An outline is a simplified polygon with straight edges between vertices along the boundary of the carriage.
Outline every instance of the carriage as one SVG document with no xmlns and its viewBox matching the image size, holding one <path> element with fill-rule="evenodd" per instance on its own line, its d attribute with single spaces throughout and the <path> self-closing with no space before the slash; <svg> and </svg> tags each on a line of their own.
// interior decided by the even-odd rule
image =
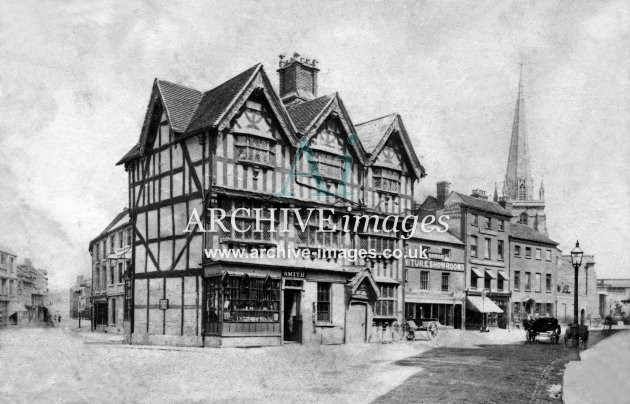
<svg viewBox="0 0 630 404">
<path fill-rule="evenodd" d="M 586 349 L 588 346 L 589 333 L 588 326 L 584 325 L 573 325 L 571 322 L 568 326 L 565 332 L 565 338 L 564 336 L 565 345 L 568 345 L 569 340 L 572 340 L 579 350 L 579 348 Z"/>
<path fill-rule="evenodd" d="M 428 340 L 433 340 L 437 336 L 438 330 L 437 326 L 438 322 L 436 318 L 419 318 L 417 319 L 410 319 L 406 321 L 406 339 L 410 341 L 414 341 L 422 331 L 426 332 Z"/>
<path fill-rule="evenodd" d="M 536 342 L 539 335 L 547 337 L 552 344 L 557 344 L 560 338 L 561 332 L 561 328 L 556 318 L 550 318 L 538 318 L 531 320 L 524 320 L 523 325 L 527 332 L 526 337 L 526 342 L 531 343 Z"/>
</svg>

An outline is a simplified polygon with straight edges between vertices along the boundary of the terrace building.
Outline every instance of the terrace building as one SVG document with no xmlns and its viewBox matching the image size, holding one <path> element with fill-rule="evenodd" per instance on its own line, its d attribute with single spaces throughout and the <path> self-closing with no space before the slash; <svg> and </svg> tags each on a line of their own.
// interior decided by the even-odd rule
<svg viewBox="0 0 630 404">
<path fill-rule="evenodd" d="M 18 319 L 17 317 L 20 310 L 17 300 L 17 293 L 18 285 L 16 268 L 17 256 L 7 248 L 0 246 L 0 327 L 4 327 L 10 324 L 17 324 Z"/>
<path fill-rule="evenodd" d="M 125 333 L 125 323 L 128 319 L 130 310 L 130 297 L 128 292 L 125 296 L 125 286 L 130 287 L 129 282 L 125 283 L 125 276 L 132 265 L 132 235 L 128 209 L 123 209 L 97 237 L 90 242 L 89 249 L 92 259 L 91 309 L 92 313 L 92 330 L 117 333 Z M 86 287 L 78 285 L 77 309 L 80 308 L 81 293 L 87 293 Z"/>
<path fill-rule="evenodd" d="M 339 94 L 318 95 L 318 63 L 295 54 L 292 58 L 281 57 L 278 68 L 280 91 L 276 93 L 263 66 L 259 63 L 205 93 L 177 84 L 155 79 L 139 141 L 119 162 L 128 174 L 131 225 L 133 230 L 132 314 L 131 319 L 132 343 L 208 346 L 275 345 L 285 343 L 325 344 L 361 342 L 367 340 L 368 326 L 375 320 L 403 320 L 402 303 L 403 260 L 384 257 L 385 250 L 403 247 L 400 234 L 374 231 L 370 225 L 346 232 L 339 229 L 344 216 L 370 215 L 382 219 L 388 215 L 403 216 L 412 209 L 414 184 L 425 175 L 399 114 L 393 114 L 355 125 Z M 310 207 L 335 210 L 327 232 L 318 232 L 317 219 L 300 220 Z M 320 250 L 374 249 L 375 255 L 354 260 L 347 257 L 318 257 Z M 203 232 L 212 218 L 208 208 L 220 208 L 235 220 L 227 227 Z M 280 254 L 299 251 L 300 257 L 258 258 L 247 255 L 263 248 Z M 242 251 L 243 257 L 207 256 L 203 251 Z M 260 208 L 264 216 L 257 227 L 251 212 Z M 296 209 L 289 215 L 273 215 L 269 209 Z M 196 211 L 201 219 L 189 221 Z"/>
</svg>

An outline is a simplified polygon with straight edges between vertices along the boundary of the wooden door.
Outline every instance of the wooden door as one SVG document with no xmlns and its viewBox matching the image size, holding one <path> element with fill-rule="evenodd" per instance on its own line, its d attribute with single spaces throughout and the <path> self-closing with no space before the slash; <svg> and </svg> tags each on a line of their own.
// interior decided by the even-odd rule
<svg viewBox="0 0 630 404">
<path fill-rule="evenodd" d="M 363 303 L 352 303 L 348 310 L 347 316 L 346 343 L 363 343 L 366 341 L 367 321 L 367 304 Z"/>
</svg>

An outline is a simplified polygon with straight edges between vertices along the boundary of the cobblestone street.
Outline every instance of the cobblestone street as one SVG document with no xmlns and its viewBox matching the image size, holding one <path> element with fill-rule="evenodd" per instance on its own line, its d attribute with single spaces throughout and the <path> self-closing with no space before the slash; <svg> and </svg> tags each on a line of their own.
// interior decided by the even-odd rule
<svg viewBox="0 0 630 404">
<path fill-rule="evenodd" d="M 422 369 L 399 386 L 375 401 L 379 403 L 415 402 L 430 403 L 441 402 L 508 403 L 525 402 L 562 402 L 561 393 L 562 378 L 566 362 L 579 360 L 576 349 L 570 346 L 565 347 L 562 339 L 557 345 L 544 342 L 532 344 L 523 343 L 508 345 L 487 345 L 476 348 L 437 348 L 421 355 L 401 360 L 395 363 L 401 366 L 417 367 Z M 591 331 L 589 344 L 591 348 L 602 339 L 601 331 Z"/>
</svg>

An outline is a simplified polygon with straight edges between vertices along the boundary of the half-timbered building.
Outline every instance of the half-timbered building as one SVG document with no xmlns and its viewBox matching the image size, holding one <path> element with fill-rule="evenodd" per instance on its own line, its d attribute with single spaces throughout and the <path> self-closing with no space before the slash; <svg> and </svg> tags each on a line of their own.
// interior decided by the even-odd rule
<svg viewBox="0 0 630 404">
<path fill-rule="evenodd" d="M 425 175 L 399 115 L 394 114 L 355 126 L 338 93 L 317 96 L 317 63 L 296 55 L 279 61 L 279 94 L 274 89 L 262 65 L 258 64 L 206 92 L 155 79 L 139 141 L 119 162 L 128 174 L 130 215 L 133 231 L 132 311 L 131 318 L 132 343 L 220 346 L 270 345 L 293 342 L 323 344 L 366 341 L 368 328 L 373 322 L 402 320 L 402 305 L 389 303 L 401 300 L 402 259 L 383 258 L 384 249 L 402 248 L 401 234 L 372 231 L 368 225 L 351 231 L 340 230 L 344 216 L 403 216 L 411 210 L 414 184 Z M 353 260 L 348 255 L 324 256 L 322 250 L 376 249 L 375 256 Z M 333 215 L 326 232 L 318 231 L 319 222 L 305 213 L 314 208 L 325 208 Z M 212 227 L 220 208 L 226 214 L 225 225 Z M 263 258 L 253 256 L 255 251 L 274 251 Z"/>
</svg>

